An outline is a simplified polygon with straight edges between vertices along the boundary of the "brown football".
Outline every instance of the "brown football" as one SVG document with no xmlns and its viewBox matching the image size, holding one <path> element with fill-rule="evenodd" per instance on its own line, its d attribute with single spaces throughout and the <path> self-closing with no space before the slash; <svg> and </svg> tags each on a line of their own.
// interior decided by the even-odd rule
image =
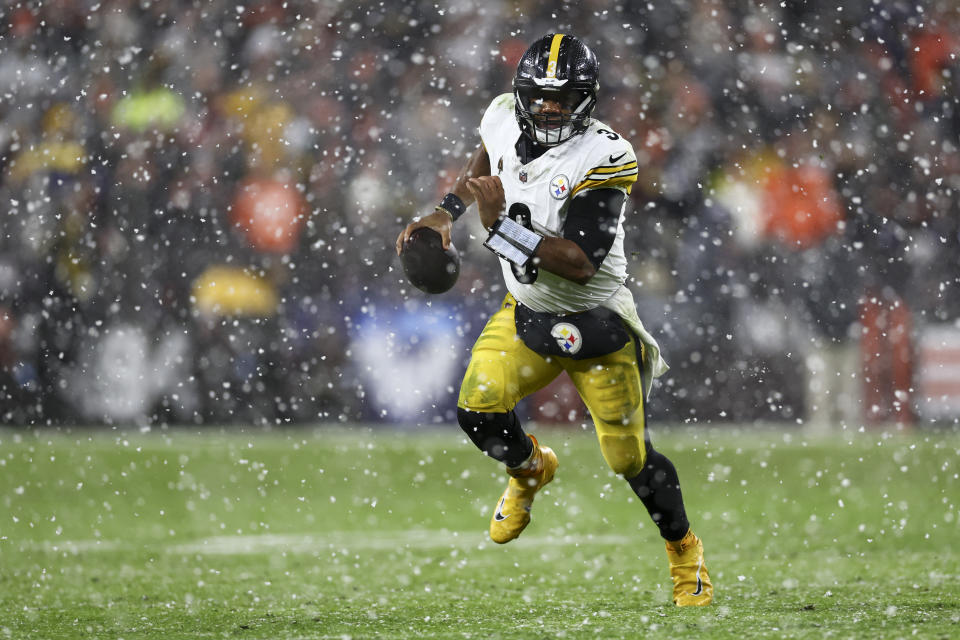
<svg viewBox="0 0 960 640">
<path fill-rule="evenodd" d="M 440 234 L 433 229 L 422 227 L 415 230 L 404 244 L 400 256 L 404 272 L 411 284 L 426 293 L 435 294 L 446 292 L 456 283 L 460 269 L 460 257 L 452 242 L 447 250 L 443 250 Z"/>
</svg>

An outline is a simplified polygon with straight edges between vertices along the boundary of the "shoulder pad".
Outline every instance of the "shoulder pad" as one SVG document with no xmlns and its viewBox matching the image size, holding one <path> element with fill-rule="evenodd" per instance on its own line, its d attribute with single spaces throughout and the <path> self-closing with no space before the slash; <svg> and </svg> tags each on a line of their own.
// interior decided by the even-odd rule
<svg viewBox="0 0 960 640">
<path fill-rule="evenodd" d="M 496 97 L 490 104 L 485 111 L 481 121 L 494 119 L 494 118 L 508 114 L 512 117 L 514 113 L 514 96 L 510 93 L 505 93 Z"/>
<path fill-rule="evenodd" d="M 574 186 L 571 194 L 572 198 L 585 189 L 602 188 L 621 188 L 629 194 L 633 184 L 637 180 L 638 170 L 637 159 L 632 146 L 627 140 L 601 123 L 596 122 L 581 135 L 593 138 L 587 164 L 589 168 L 580 182 Z"/>
<path fill-rule="evenodd" d="M 481 119 L 480 126 L 481 138 L 490 127 L 496 127 L 505 117 L 514 118 L 514 96 L 510 93 L 505 93 L 496 97 L 490 104 L 485 111 Z"/>
</svg>

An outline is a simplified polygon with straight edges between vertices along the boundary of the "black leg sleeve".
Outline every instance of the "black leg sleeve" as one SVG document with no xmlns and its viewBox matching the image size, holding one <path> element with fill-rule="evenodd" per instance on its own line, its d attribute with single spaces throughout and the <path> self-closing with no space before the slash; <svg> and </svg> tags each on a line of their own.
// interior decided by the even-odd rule
<svg viewBox="0 0 960 640">
<path fill-rule="evenodd" d="M 628 480 L 628 482 L 649 513 L 664 539 L 672 541 L 681 539 L 690 527 L 685 511 L 678 475 L 674 465 L 667 457 L 655 450 L 648 440 L 645 465 L 638 475 Z"/>
<path fill-rule="evenodd" d="M 514 411 L 506 413 L 495 413 L 473 412 L 458 407 L 458 420 L 461 428 L 476 446 L 489 456 L 511 467 L 519 466 L 528 459 L 533 450 L 533 443 L 525 434 Z"/>
</svg>

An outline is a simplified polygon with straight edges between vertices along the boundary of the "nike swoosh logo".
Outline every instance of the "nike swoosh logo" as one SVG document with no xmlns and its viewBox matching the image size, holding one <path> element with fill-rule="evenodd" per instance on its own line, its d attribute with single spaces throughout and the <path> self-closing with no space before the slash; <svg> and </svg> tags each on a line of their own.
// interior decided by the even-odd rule
<svg viewBox="0 0 960 640">
<path fill-rule="evenodd" d="M 700 576 L 700 572 L 702 565 L 702 561 L 698 561 L 698 567 L 696 575 L 697 579 L 697 587 L 695 592 L 691 593 L 692 596 L 697 596 L 701 595 L 702 591 L 702 582 Z"/>
<path fill-rule="evenodd" d="M 497 521 L 502 521 L 508 518 L 510 514 L 503 515 L 502 511 L 502 507 L 504 503 L 505 498 L 501 498 L 494 515 L 494 519 Z"/>
<path fill-rule="evenodd" d="M 609 162 L 611 163 L 615 163 L 626 155 L 626 153 L 625 152 L 615 157 L 612 154 L 609 158 Z"/>
</svg>

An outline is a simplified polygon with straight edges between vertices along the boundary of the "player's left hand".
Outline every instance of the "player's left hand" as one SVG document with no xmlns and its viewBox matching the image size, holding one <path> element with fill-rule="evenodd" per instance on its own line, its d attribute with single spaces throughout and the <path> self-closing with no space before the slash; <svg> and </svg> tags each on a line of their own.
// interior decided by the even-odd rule
<svg viewBox="0 0 960 640">
<path fill-rule="evenodd" d="M 475 178 L 471 178 L 466 181 L 466 186 L 477 203 L 481 222 L 486 229 L 490 229 L 503 213 L 505 206 L 505 197 L 502 182 L 498 176 L 481 176 Z"/>
</svg>

